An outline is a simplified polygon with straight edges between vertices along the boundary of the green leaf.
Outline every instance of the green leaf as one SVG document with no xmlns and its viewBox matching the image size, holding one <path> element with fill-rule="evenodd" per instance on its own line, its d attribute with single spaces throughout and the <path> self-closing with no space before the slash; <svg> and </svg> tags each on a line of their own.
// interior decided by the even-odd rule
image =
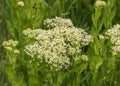
<svg viewBox="0 0 120 86">
<path fill-rule="evenodd" d="M 89 62 L 90 67 L 91 71 L 93 71 L 95 74 L 97 72 L 99 68 L 103 63 L 103 59 L 102 58 L 98 56 L 96 56 L 92 57 L 92 58 Z"/>
<path fill-rule="evenodd" d="M 39 80 L 38 76 L 33 75 L 29 75 L 29 80 L 30 86 L 41 86 L 39 84 Z M 41 76 L 41 78 L 42 78 L 42 77 Z"/>
</svg>

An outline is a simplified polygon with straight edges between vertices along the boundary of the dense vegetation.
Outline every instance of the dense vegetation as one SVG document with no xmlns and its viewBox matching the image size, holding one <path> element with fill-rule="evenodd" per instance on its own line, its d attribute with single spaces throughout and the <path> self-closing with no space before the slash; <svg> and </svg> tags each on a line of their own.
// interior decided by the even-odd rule
<svg viewBox="0 0 120 86">
<path fill-rule="evenodd" d="M 0 86 L 120 86 L 119 81 L 120 83 L 120 43 L 120 39 L 119 35 L 120 31 L 120 0 L 103 0 L 105 1 L 97 0 L 20 0 L 0 0 Z M 55 61 L 53 57 L 58 58 Z M 51 50 L 50 54 L 47 50 Z"/>
</svg>

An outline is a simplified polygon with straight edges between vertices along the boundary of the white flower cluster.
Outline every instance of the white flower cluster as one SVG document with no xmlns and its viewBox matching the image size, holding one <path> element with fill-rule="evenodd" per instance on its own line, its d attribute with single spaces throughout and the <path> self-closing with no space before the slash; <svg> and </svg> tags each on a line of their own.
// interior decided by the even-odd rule
<svg viewBox="0 0 120 86">
<path fill-rule="evenodd" d="M 110 37 L 110 39 L 111 43 L 115 46 L 112 47 L 113 52 L 112 50 L 113 55 L 117 55 L 118 52 L 120 52 L 120 24 L 117 24 L 115 25 L 105 33 L 106 35 Z"/>
<path fill-rule="evenodd" d="M 44 31 L 42 29 L 38 29 L 32 30 L 31 28 L 27 28 L 27 29 L 23 31 L 23 34 L 30 38 L 33 38 L 39 34 L 40 34 Z"/>
<path fill-rule="evenodd" d="M 73 24 L 71 20 L 69 19 L 63 19 L 59 17 L 57 17 L 53 19 L 47 19 L 44 21 L 44 25 L 48 28 L 61 27 L 61 28 L 64 27 L 73 27 Z"/>
<path fill-rule="evenodd" d="M 17 49 L 16 48 L 17 44 L 18 46 L 18 41 L 13 41 L 15 40 L 11 39 L 7 41 L 5 41 L 3 42 L 3 46 L 6 50 L 10 51 L 14 51 L 12 52 L 16 54 L 19 53 L 21 52 Z"/>
<path fill-rule="evenodd" d="M 102 7 L 106 5 L 105 1 L 99 0 L 97 0 L 95 4 L 96 7 Z"/>
<path fill-rule="evenodd" d="M 31 37 L 32 36 L 36 41 L 35 40 L 34 44 L 25 46 L 25 50 L 26 54 L 30 55 L 33 59 L 34 58 L 36 57 L 40 59 L 40 63 L 41 62 L 43 61 L 49 65 L 51 65 L 51 68 L 55 68 L 56 70 L 65 69 L 69 67 L 69 64 L 70 66 L 72 62 L 70 61 L 74 61 L 82 59 L 84 61 L 88 61 L 88 59 L 86 55 L 82 55 L 82 48 L 87 45 L 93 40 L 92 36 L 87 34 L 83 29 L 72 27 L 66 27 L 62 28 L 58 26 L 51 29 L 49 30 L 35 29 L 40 33 L 38 34 L 37 35 L 35 31 L 36 30 L 28 30 L 28 29 L 23 31 L 25 35 L 29 35 L 29 37 Z M 81 57 L 82 58 L 77 57 L 78 53 Z M 64 24 L 62 21 L 60 25 L 62 25 L 62 23 L 64 27 Z M 31 36 L 30 35 L 28 31 L 30 31 L 30 33 L 32 32 Z M 33 34 L 36 34 L 34 37 L 33 37 Z M 52 19 L 49 21 L 53 20 L 55 19 Z M 49 23 L 48 23 L 49 25 L 51 24 Z"/>
</svg>

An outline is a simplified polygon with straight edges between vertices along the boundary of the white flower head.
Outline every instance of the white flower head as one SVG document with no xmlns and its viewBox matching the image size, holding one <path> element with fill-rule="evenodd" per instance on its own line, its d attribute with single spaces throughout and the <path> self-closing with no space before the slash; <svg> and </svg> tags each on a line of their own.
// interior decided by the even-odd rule
<svg viewBox="0 0 120 86">
<path fill-rule="evenodd" d="M 117 24 L 115 25 L 104 34 L 107 36 L 108 36 L 113 46 L 111 47 L 112 49 L 112 54 L 114 55 L 118 55 L 116 54 L 120 52 L 120 24 Z"/>
<path fill-rule="evenodd" d="M 15 41 L 12 39 L 8 40 L 3 42 L 3 46 L 13 46 L 14 47 L 18 45 L 18 41 Z"/>
<path fill-rule="evenodd" d="M 51 19 L 47 19 L 44 21 L 44 25 L 47 26 L 48 30 L 50 28 L 61 27 L 59 28 L 69 27 L 73 27 L 73 24 L 71 20 L 69 19 L 65 19 L 58 17 Z"/>
<path fill-rule="evenodd" d="M 3 46 L 6 50 L 11 51 L 14 53 L 20 53 L 18 49 L 16 49 L 17 44 L 18 46 L 18 41 L 12 40 L 14 39 L 10 39 L 8 40 L 3 42 Z"/>
<path fill-rule="evenodd" d="M 34 29 L 36 30 L 29 29 L 23 31 L 24 35 L 27 35 L 28 37 L 33 36 L 30 38 L 34 38 L 35 40 L 36 41 L 32 44 L 26 45 L 25 48 L 25 53 L 33 58 L 34 57 L 40 60 L 39 61 L 39 62 L 43 62 L 43 61 L 51 67 L 49 68 L 52 68 L 56 70 L 67 69 L 71 64 L 73 60 L 75 61 L 79 59 L 80 58 L 74 58 L 75 53 L 76 54 L 80 54 L 81 56 L 82 51 L 82 47 L 83 47 L 89 44 L 93 39 L 91 35 L 90 35 L 84 30 L 83 29 L 74 27 L 71 21 L 71 20 L 59 18 L 54 18 L 56 19 L 48 19 L 46 22 L 45 20 L 45 24 L 53 26 L 52 27 L 52 29 L 46 30 L 38 29 L 40 30 Z M 87 57 L 83 56 L 82 56 L 85 62 L 86 61 L 88 60 Z M 36 31 L 38 32 L 36 34 L 35 30 Z"/>
<path fill-rule="evenodd" d="M 18 1 L 17 5 L 18 3 L 18 6 L 24 7 L 24 5 L 25 5 L 23 1 Z"/>
<path fill-rule="evenodd" d="M 86 55 L 82 55 L 81 58 L 83 61 L 88 61 L 88 57 Z"/>
<path fill-rule="evenodd" d="M 106 38 L 102 35 L 99 35 L 99 39 L 103 40 L 104 39 Z"/>
<path fill-rule="evenodd" d="M 95 6 L 98 7 L 102 7 L 106 5 L 105 1 L 99 0 L 98 0 L 95 2 Z"/>
</svg>

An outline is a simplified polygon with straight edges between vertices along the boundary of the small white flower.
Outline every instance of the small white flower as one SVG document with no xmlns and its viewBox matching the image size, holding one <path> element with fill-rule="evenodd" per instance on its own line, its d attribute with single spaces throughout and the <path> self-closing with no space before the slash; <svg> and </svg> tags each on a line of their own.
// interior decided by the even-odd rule
<svg viewBox="0 0 120 86">
<path fill-rule="evenodd" d="M 99 39 L 103 40 L 104 39 L 106 38 L 102 35 L 99 35 Z"/>
<path fill-rule="evenodd" d="M 19 54 L 21 52 L 17 49 L 15 49 L 14 52 L 15 54 Z"/>
<path fill-rule="evenodd" d="M 82 55 L 81 58 L 83 61 L 88 61 L 88 57 L 86 55 Z"/>
<path fill-rule="evenodd" d="M 19 6 L 23 7 L 25 5 L 23 1 L 18 1 L 17 5 L 18 3 L 18 7 Z"/>
<path fill-rule="evenodd" d="M 105 1 L 99 0 L 97 0 L 95 4 L 96 7 L 102 7 L 106 5 Z"/>
</svg>

